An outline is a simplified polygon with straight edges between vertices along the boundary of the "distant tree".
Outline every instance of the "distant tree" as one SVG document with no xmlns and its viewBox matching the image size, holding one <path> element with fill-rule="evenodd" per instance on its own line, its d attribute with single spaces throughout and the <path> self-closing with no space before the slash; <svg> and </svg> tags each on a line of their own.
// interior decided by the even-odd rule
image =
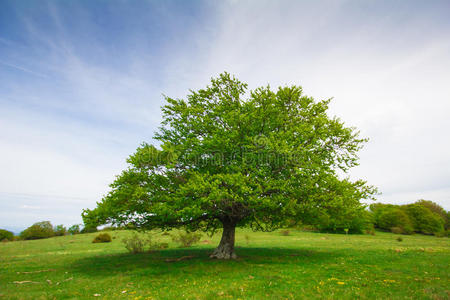
<svg viewBox="0 0 450 300">
<path fill-rule="evenodd" d="M 99 231 L 97 230 L 97 226 L 90 224 L 86 224 L 83 228 L 80 233 L 84 234 L 85 233 L 91 233 Z"/>
<path fill-rule="evenodd" d="M 145 143 L 127 160 L 129 167 L 111 184 L 112 190 L 93 210 L 85 210 L 82 217 L 86 224 L 133 224 L 138 228 L 159 228 L 166 229 L 183 227 L 189 231 L 201 230 L 211 233 L 222 227 L 222 239 L 211 257 L 225 259 L 234 258 L 235 227 L 248 226 L 255 230 L 271 231 L 285 225 L 288 219 L 301 220 L 311 222 L 323 212 L 333 209 L 341 208 L 346 211 L 359 210 L 362 205 L 359 200 L 373 197 L 375 190 L 363 181 L 352 182 L 337 175 L 357 165 L 357 153 L 365 141 L 354 128 L 346 127 L 339 118 L 327 116 L 329 100 L 317 101 L 303 94 L 302 88 L 297 86 L 281 87 L 276 91 L 263 87 L 249 92 L 246 85 L 225 72 L 204 89 L 192 91 L 186 100 L 166 97 L 167 104 L 163 108 L 163 123 L 155 138 L 160 143 L 160 148 Z"/>
<path fill-rule="evenodd" d="M 78 224 L 74 224 L 76 225 L 71 225 L 73 226 L 69 227 L 68 232 L 72 235 L 79 234 L 80 232 L 80 225 Z"/>
<path fill-rule="evenodd" d="M 63 224 L 55 226 L 54 231 L 55 235 L 58 236 L 63 236 L 65 235 L 67 231 L 66 226 L 65 228 Z"/>
<path fill-rule="evenodd" d="M 444 222 L 445 231 L 446 230 L 448 230 L 450 226 L 450 216 L 448 211 L 445 211 L 445 209 L 436 203 L 428 200 L 425 200 L 421 199 L 416 202 L 416 204 L 421 205 L 426 207 L 432 212 L 440 216 Z"/>
<path fill-rule="evenodd" d="M 390 231 L 394 228 L 400 228 L 402 233 L 406 234 L 410 234 L 414 233 L 414 228 L 411 220 L 406 212 L 401 208 L 397 206 L 390 207 L 386 207 L 380 214 L 377 220 L 376 225 L 381 229 Z"/>
<path fill-rule="evenodd" d="M 338 211 L 333 211 L 329 213 L 323 213 L 317 220 L 317 224 L 315 224 L 319 231 L 323 232 L 338 233 L 353 233 L 358 234 L 363 233 L 367 231 L 373 230 L 373 221 L 372 214 L 370 213 L 362 207 L 358 210 Z"/>
<path fill-rule="evenodd" d="M 386 230 L 391 230 L 392 227 L 395 227 L 397 232 L 401 228 L 404 233 L 412 233 L 414 232 L 426 234 L 437 234 L 442 235 L 444 232 L 444 227 L 447 215 L 446 211 L 434 202 L 422 200 L 415 202 L 416 203 L 401 205 L 383 204 L 379 203 L 370 205 L 370 209 L 373 213 L 376 227 Z"/>
<path fill-rule="evenodd" d="M 52 224 L 48 221 L 41 221 L 43 222 L 38 222 L 34 224 L 22 232 L 20 234 L 20 238 L 27 240 L 34 239 L 38 239 L 47 238 L 51 237 L 55 235 Z"/>
<path fill-rule="evenodd" d="M 14 235 L 13 233 L 9 231 L 4 229 L 0 229 L 0 241 L 6 240 L 11 241 L 14 239 Z"/>
<path fill-rule="evenodd" d="M 389 204 L 379 203 L 374 203 L 369 206 L 370 211 L 373 213 L 376 222 L 378 220 L 380 213 L 386 209 L 391 208 L 398 207 L 398 205 Z"/>
<path fill-rule="evenodd" d="M 444 221 L 439 215 L 434 213 L 429 209 L 425 206 L 418 203 L 415 203 L 404 206 L 406 212 L 412 221 L 414 227 L 414 231 L 426 234 L 436 234 L 440 233 L 444 231 Z"/>
</svg>

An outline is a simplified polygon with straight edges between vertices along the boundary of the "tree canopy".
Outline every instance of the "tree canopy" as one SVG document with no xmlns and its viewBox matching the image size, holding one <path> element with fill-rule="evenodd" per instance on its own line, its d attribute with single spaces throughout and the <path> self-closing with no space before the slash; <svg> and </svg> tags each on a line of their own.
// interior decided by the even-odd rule
<svg viewBox="0 0 450 300">
<path fill-rule="evenodd" d="M 48 238 L 54 236 L 55 234 L 52 224 L 48 221 L 43 221 L 35 223 L 34 224 L 26 229 L 20 233 L 20 238 L 24 239 L 25 240 L 37 239 Z"/>
<path fill-rule="evenodd" d="M 360 200 L 374 197 L 375 189 L 361 180 L 353 181 L 340 175 L 357 165 L 357 153 L 367 139 L 361 138 L 355 128 L 345 126 L 339 118 L 328 116 L 327 111 L 330 100 L 315 101 L 312 97 L 305 96 L 300 86 L 279 87 L 275 92 L 268 86 L 249 91 L 247 86 L 229 74 L 223 73 L 204 89 L 190 92 L 184 100 L 165 97 L 167 104 L 162 107 L 163 119 L 162 124 L 155 136 L 156 145 L 144 143 L 127 159 L 128 168 L 121 173 L 111 185 L 111 190 L 93 210 L 83 210 L 84 223 L 97 225 L 109 223 L 121 225 L 130 224 L 143 229 L 160 228 L 164 230 L 182 227 L 189 231 L 201 230 L 212 233 L 223 227 L 222 240 L 212 256 L 218 258 L 234 258 L 234 234 L 236 226 L 246 226 L 256 230 L 270 231 L 285 225 L 287 220 L 299 220 L 311 222 L 322 214 L 341 212 L 346 213 L 363 209 Z"/>
<path fill-rule="evenodd" d="M 381 230 L 394 231 L 405 234 L 421 233 L 426 234 L 444 235 L 446 230 L 448 230 L 448 219 L 449 213 L 443 208 L 436 203 L 431 201 L 422 199 L 410 204 L 398 205 L 378 203 L 370 205 L 370 209 L 373 213 L 374 219 L 374 225 Z"/>
</svg>

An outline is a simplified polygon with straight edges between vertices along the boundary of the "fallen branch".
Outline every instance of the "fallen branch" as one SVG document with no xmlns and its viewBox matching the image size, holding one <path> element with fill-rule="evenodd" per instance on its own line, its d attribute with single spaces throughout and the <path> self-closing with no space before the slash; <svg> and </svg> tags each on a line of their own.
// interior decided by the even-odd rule
<svg viewBox="0 0 450 300">
<path fill-rule="evenodd" d="M 41 282 L 26 281 L 15 281 L 12 283 L 17 284 L 22 284 L 29 283 L 34 284 L 38 284 Z"/>
<path fill-rule="evenodd" d="M 34 271 L 24 272 L 15 272 L 18 274 L 26 274 L 39 273 L 44 272 L 57 271 L 54 269 L 49 269 L 45 270 Z"/>
<path fill-rule="evenodd" d="M 164 260 L 167 262 L 175 262 L 183 260 L 191 259 L 195 257 L 196 256 L 182 256 L 184 257 L 169 259 Z"/>
<path fill-rule="evenodd" d="M 73 277 L 71 277 L 69 278 L 61 281 L 61 282 L 57 282 L 56 285 L 58 285 L 62 282 L 67 282 L 68 281 L 73 280 Z"/>
</svg>

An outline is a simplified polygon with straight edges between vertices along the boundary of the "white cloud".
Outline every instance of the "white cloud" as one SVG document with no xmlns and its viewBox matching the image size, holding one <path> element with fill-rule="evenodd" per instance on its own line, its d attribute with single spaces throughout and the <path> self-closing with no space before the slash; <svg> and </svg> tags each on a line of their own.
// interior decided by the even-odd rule
<svg viewBox="0 0 450 300">
<path fill-rule="evenodd" d="M 20 208 L 23 209 L 40 209 L 40 208 L 39 206 L 35 206 L 29 205 L 23 204 L 25 205 L 21 205 Z"/>
<path fill-rule="evenodd" d="M 236 74 L 241 80 L 249 82 L 251 88 L 269 83 L 273 86 L 288 84 L 301 84 L 308 95 L 320 99 L 334 97 L 331 107 L 331 113 L 336 114 L 349 124 L 361 130 L 362 135 L 372 139 L 361 153 L 361 165 L 351 173 L 353 177 L 362 177 L 378 187 L 385 194 L 379 197 L 380 201 L 409 202 L 428 197 L 449 209 L 450 205 L 447 189 L 450 177 L 449 141 L 445 138 L 450 127 L 450 90 L 447 85 L 450 80 L 450 44 L 447 39 L 450 29 L 445 27 L 439 28 L 439 20 L 430 19 L 428 15 L 409 11 L 410 17 L 403 20 L 396 17 L 402 9 L 384 11 L 379 15 L 371 15 L 364 20 L 363 11 L 346 11 L 346 2 L 330 5 L 293 2 L 262 2 L 224 4 L 218 22 L 214 40 L 203 40 L 210 45 L 202 60 L 193 63 L 200 72 L 185 66 L 186 77 L 194 78 L 188 83 L 195 87 L 204 85 L 210 75 L 226 70 Z"/>
<path fill-rule="evenodd" d="M 48 36 L 28 18 L 23 19 L 34 47 L 48 53 L 39 61 L 21 57 L 19 66 L 50 77 L 11 83 L 7 92 L 0 93 L 0 140 L 0 168 L 8 171 L 0 173 L 0 203 L 4 208 L 12 198 L 18 207 L 41 207 L 26 213 L 0 214 L 2 221 L 23 225 L 50 218 L 55 223 L 79 223 L 81 209 L 93 206 L 108 189 L 107 184 L 125 167 L 124 160 L 140 142 L 150 140 L 161 119 L 162 92 L 172 97 L 182 97 L 191 89 L 203 88 L 211 78 L 226 69 L 253 88 L 270 83 L 272 87 L 287 84 L 301 84 L 308 95 L 320 99 L 334 97 L 330 112 L 341 117 L 347 124 L 356 126 L 371 140 L 361 153 L 361 166 L 352 171 L 352 176 L 365 178 L 384 192 L 379 201 L 395 203 L 411 202 L 421 198 L 432 200 L 450 210 L 450 160 L 447 153 L 450 103 L 450 57 L 449 28 L 439 22 L 431 12 L 423 13 L 414 12 L 407 4 L 401 7 L 379 7 L 370 12 L 361 6 L 349 6 L 347 1 L 318 2 L 259 1 L 255 2 L 226 2 L 213 9 L 202 25 L 192 29 L 184 39 L 168 45 L 159 65 L 155 69 L 155 60 L 145 42 L 128 45 L 129 52 L 117 58 L 103 48 L 101 43 L 87 36 L 90 51 L 110 57 L 111 65 L 96 63 L 75 51 L 73 42 L 56 10 L 51 11 L 58 29 L 55 36 Z M 135 28 L 134 36 L 145 38 L 145 33 Z M 86 29 L 97 25 L 84 19 Z M 2 38 L 3 45 L 16 47 Z M 7 64 L 17 65 L 4 59 Z"/>
</svg>

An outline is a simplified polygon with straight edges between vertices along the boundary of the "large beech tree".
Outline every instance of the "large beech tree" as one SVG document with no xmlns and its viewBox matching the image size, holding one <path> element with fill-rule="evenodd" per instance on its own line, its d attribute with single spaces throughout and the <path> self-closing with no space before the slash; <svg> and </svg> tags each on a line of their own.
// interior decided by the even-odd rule
<svg viewBox="0 0 450 300">
<path fill-rule="evenodd" d="M 287 221 L 298 220 L 308 223 L 327 211 L 341 211 L 346 213 L 363 209 L 360 199 L 371 198 L 376 190 L 362 181 L 351 181 L 341 175 L 357 164 L 357 152 L 365 141 L 354 128 L 345 127 L 341 120 L 327 115 L 329 100 L 317 101 L 303 94 L 300 86 L 279 87 L 275 92 L 265 86 L 249 92 L 246 85 L 227 73 L 223 73 L 204 89 L 193 91 L 184 99 L 174 99 L 166 97 L 167 104 L 162 107 L 163 117 L 162 125 L 154 137 L 159 146 L 144 143 L 127 160 L 129 167 L 121 173 L 111 185 L 112 189 L 93 210 L 84 210 L 83 219 L 86 224 L 132 224 L 138 228 L 147 229 L 159 228 L 164 230 L 183 228 L 189 231 L 201 230 L 211 233 L 223 228 L 221 242 L 210 257 L 224 259 L 234 258 L 235 227 L 246 226 L 256 230 L 270 231 L 285 225 Z"/>
</svg>

